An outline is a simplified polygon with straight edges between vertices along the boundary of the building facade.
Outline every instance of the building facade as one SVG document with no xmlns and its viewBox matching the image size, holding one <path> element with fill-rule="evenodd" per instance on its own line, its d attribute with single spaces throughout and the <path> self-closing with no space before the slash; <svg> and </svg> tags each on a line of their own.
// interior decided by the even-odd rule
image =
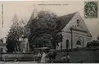
<svg viewBox="0 0 99 64">
<path fill-rule="evenodd" d="M 62 35 L 63 37 L 62 42 L 59 43 L 59 46 L 57 46 L 57 49 L 67 49 L 81 47 L 85 47 L 87 44 L 87 42 L 90 42 L 92 38 L 92 36 L 89 31 L 85 23 L 84 22 L 84 21 L 80 15 L 79 12 L 75 12 L 75 13 L 70 14 L 59 17 L 59 18 L 61 22 L 61 24 L 60 24 L 62 27 Z"/>
<path fill-rule="evenodd" d="M 28 53 L 29 51 L 29 45 L 28 38 L 22 38 L 20 45 L 20 52 L 24 53 Z"/>
</svg>

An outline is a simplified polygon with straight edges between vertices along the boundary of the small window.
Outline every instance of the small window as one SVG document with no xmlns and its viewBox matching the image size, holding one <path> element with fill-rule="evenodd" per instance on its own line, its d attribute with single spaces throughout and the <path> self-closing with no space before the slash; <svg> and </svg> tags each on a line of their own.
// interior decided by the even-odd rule
<svg viewBox="0 0 99 64">
<path fill-rule="evenodd" d="M 79 41 L 78 40 L 76 44 L 78 45 L 81 45 L 81 42 Z"/>
<path fill-rule="evenodd" d="M 79 21 L 79 19 L 76 20 Z"/>
<path fill-rule="evenodd" d="M 80 22 L 78 18 L 77 20 L 77 25 L 78 27 Z"/>
</svg>

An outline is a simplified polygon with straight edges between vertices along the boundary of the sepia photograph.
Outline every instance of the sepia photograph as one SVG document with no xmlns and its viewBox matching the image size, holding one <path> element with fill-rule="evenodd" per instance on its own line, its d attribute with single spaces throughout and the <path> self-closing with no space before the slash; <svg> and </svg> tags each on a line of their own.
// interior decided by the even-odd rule
<svg viewBox="0 0 99 64">
<path fill-rule="evenodd" d="M 99 1 L 97 0 L 78 0 L 54 1 L 45 1 L 41 0 L 43 1 L 0 1 L 0 64 L 24 64 L 43 63 L 99 63 L 99 24 L 99 19 L 98 15 L 99 15 L 98 9 L 99 5 L 98 6 Z"/>
</svg>

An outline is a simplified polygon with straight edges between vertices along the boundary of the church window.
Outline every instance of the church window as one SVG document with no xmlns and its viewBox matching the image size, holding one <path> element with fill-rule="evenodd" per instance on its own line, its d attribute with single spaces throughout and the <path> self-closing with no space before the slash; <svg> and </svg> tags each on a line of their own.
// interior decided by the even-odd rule
<svg viewBox="0 0 99 64">
<path fill-rule="evenodd" d="M 66 43 L 66 49 L 70 48 L 69 47 L 69 40 L 67 38 Z"/>
<path fill-rule="evenodd" d="M 79 41 L 76 42 L 77 45 L 81 45 L 81 42 Z"/>
</svg>

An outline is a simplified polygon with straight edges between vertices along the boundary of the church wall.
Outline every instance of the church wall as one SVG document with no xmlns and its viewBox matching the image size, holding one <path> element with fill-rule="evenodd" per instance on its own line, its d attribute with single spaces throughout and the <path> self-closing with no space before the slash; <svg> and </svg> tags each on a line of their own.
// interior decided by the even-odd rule
<svg viewBox="0 0 99 64">
<path fill-rule="evenodd" d="M 77 34 L 74 33 L 73 36 L 73 48 L 76 48 L 77 47 L 77 43 L 76 45 L 77 41 L 81 41 L 81 47 L 85 47 L 87 44 L 87 42 L 90 42 L 91 38 L 92 37 L 89 37 L 80 32 Z M 82 36 L 82 34 L 83 34 L 83 35 Z"/>
<path fill-rule="evenodd" d="M 90 42 L 91 38 L 84 35 L 80 35 L 80 33 L 78 34 L 73 34 L 73 38 L 72 39 L 73 39 L 73 43 L 72 44 L 73 44 L 73 48 L 77 48 L 77 46 L 76 42 L 79 41 L 79 37 L 81 42 L 81 47 L 85 47 L 87 44 L 87 42 Z M 62 45 L 62 49 L 66 49 L 66 41 L 68 38 L 69 42 L 69 48 L 71 48 L 71 37 L 71 33 L 67 33 L 63 32 L 61 33 L 65 36 L 63 36 Z M 59 47 L 60 47 L 60 46 L 59 45 Z"/>
<path fill-rule="evenodd" d="M 66 49 L 66 40 L 69 40 L 69 48 L 71 48 L 70 44 L 71 46 L 71 38 L 70 34 L 63 32 L 62 33 L 63 37 L 62 44 L 62 49 Z"/>
</svg>

